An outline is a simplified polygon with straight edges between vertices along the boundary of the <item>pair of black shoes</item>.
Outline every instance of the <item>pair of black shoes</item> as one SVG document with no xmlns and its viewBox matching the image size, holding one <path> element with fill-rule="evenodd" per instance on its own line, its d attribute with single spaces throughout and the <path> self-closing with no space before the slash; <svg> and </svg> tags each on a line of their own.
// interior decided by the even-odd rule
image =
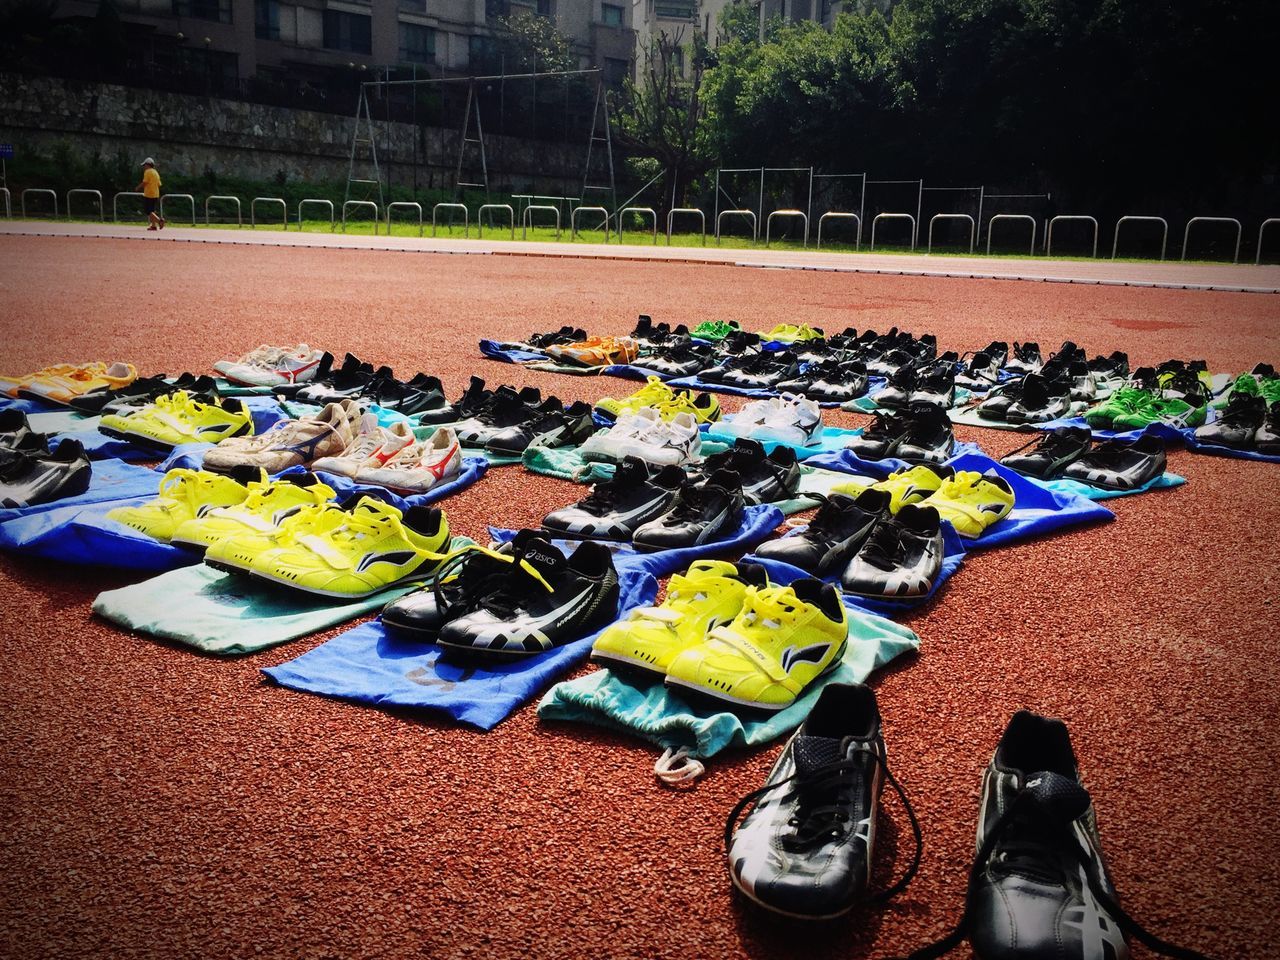
<svg viewBox="0 0 1280 960">
<path fill-rule="evenodd" d="M 850 439 L 846 445 L 864 460 L 880 460 L 896 458 L 909 462 L 930 465 L 941 464 L 952 455 L 955 445 L 954 434 L 946 410 L 937 404 L 922 402 L 912 402 L 902 411 L 877 411 L 871 424 L 866 427 L 861 434 Z"/>
<path fill-rule="evenodd" d="M 802 920 L 833 919 L 857 907 L 882 903 L 905 889 L 919 869 L 923 833 L 905 792 L 888 767 L 881 718 L 873 691 L 861 684 L 831 684 L 824 688 L 808 717 L 786 746 L 762 787 L 741 799 L 726 819 L 725 842 L 731 881 L 749 900 L 775 913 Z M 911 955 L 911 960 L 941 957 L 967 938 L 979 960 L 1124 960 L 1128 955 L 1127 934 L 1162 955 L 1203 960 L 1201 954 L 1168 944 L 1143 929 L 1119 906 L 1104 860 L 1092 801 L 1080 778 L 1068 730 L 1062 722 L 1021 710 L 1012 717 L 983 776 L 976 856 L 970 870 L 964 914 L 955 931 Z M 883 891 L 871 892 L 877 822 L 883 783 L 892 785 L 907 815 L 916 844 L 905 874 Z"/>
<path fill-rule="evenodd" d="M 587 339 L 587 334 L 583 329 L 565 325 L 555 331 L 545 332 L 535 332 L 531 334 L 522 342 L 505 343 L 501 346 L 519 348 L 526 347 L 539 350 L 551 345 L 573 343 L 580 342 Z"/>
<path fill-rule="evenodd" d="M 522 404 L 518 409 L 522 412 L 531 409 L 531 415 L 492 434 L 485 443 L 486 452 L 502 456 L 520 456 L 530 448 L 555 448 L 580 445 L 597 430 L 590 405 L 579 400 L 565 407 L 557 397 L 549 397 L 536 407 L 530 409 Z"/>
<path fill-rule="evenodd" d="M 781 392 L 799 394 L 821 403 L 842 403 L 865 395 L 869 385 L 868 371 L 865 363 L 846 354 L 840 353 L 814 361 L 809 361 L 800 375 L 796 378 L 779 382 L 775 388 Z M 798 359 L 805 360 L 805 355 L 801 352 Z"/>
<path fill-rule="evenodd" d="M 494 390 L 489 390 L 481 378 L 472 375 L 468 388 L 452 406 L 454 427 L 462 445 L 472 447 L 485 447 L 492 438 L 502 431 L 537 418 L 543 412 L 544 402 L 540 390 L 535 387 L 516 388 L 508 385 L 501 385 Z M 558 402 L 546 406 L 546 410 L 560 406 Z"/>
<path fill-rule="evenodd" d="M 1020 379 L 1010 381 L 990 391 L 985 399 L 976 408 L 978 415 L 983 419 L 1014 424 L 1044 423 L 1070 414 L 1072 399 L 1072 383 L 1064 378 L 1050 378 L 1040 373 L 1028 373 Z"/>
<path fill-rule="evenodd" d="M 974 392 L 985 392 L 1000 383 L 1000 373 L 1008 358 L 1009 348 L 1006 341 L 992 341 L 988 346 L 968 357 L 962 364 L 962 368 L 957 374 L 956 383 Z"/>
<path fill-rule="evenodd" d="M 1130 491 L 1140 488 L 1164 474 L 1167 464 L 1167 457 L 1163 441 L 1146 433 L 1133 440 L 1110 439 L 1094 445 L 1089 428 L 1063 426 L 1047 432 L 1002 458 L 1000 462 L 1018 473 L 1041 480 L 1066 478 L 1111 491 Z"/>
<path fill-rule="evenodd" d="M 640 315 L 635 328 L 629 336 L 643 347 L 654 349 L 681 338 L 688 338 L 689 332 L 687 325 L 682 324 L 678 325 L 673 329 L 668 323 L 662 322 L 655 325 L 649 315 Z"/>
<path fill-rule="evenodd" d="M 672 337 L 643 358 L 642 366 L 673 378 L 691 376 L 714 364 L 715 350 L 714 345 L 687 336 Z"/>
<path fill-rule="evenodd" d="M 704 381 L 754 389 L 775 389 L 781 382 L 797 378 L 800 373 L 800 365 L 794 353 L 788 349 L 773 351 L 762 350 L 756 353 L 735 355 L 718 366 L 705 370 L 700 376 Z"/>
<path fill-rule="evenodd" d="M 539 654 L 583 638 L 618 618 L 619 582 L 609 549 L 600 543 L 582 542 L 567 556 L 536 532 L 522 529 L 511 542 L 492 552 L 477 548 L 459 553 L 440 568 L 427 587 L 391 602 L 382 612 L 382 623 L 395 634 L 438 644 L 443 650 L 464 655 L 511 660 Z"/>
<path fill-rule="evenodd" d="M 1280 453 L 1280 401 L 1268 407 L 1263 396 L 1233 392 L 1230 396 L 1226 407 L 1217 420 L 1196 429 L 1195 436 L 1200 442 L 1241 450 L 1254 449 L 1261 453 L 1274 454 Z"/>
<path fill-rule="evenodd" d="M 10 509 L 54 502 L 83 494 L 88 488 L 92 474 L 90 462 L 81 443 L 76 440 L 63 440 L 50 452 L 46 436 L 31 431 L 24 413 L 10 410 L 0 413 L 0 506 Z"/>
<path fill-rule="evenodd" d="M 941 357 L 922 366 L 906 365 L 888 379 L 887 386 L 876 394 L 875 399 L 879 407 L 898 408 L 915 403 L 930 403 L 949 410 L 955 404 L 957 355 L 951 351 Z"/>
<path fill-rule="evenodd" d="M 819 508 L 810 524 L 798 534 L 763 543 L 755 552 L 760 558 L 787 563 L 821 579 L 838 574 L 844 592 L 874 598 L 902 599 L 926 596 L 932 589 L 943 564 L 944 545 L 939 516 L 935 509 L 926 505 L 904 505 L 896 515 L 890 513 L 890 493 L 870 487 L 856 496 L 833 494 Z"/>
<path fill-rule="evenodd" d="M 117 388 L 101 388 L 72 399 L 69 404 L 74 411 L 87 415 L 103 415 L 108 414 L 127 415 L 152 403 L 160 397 L 181 390 L 200 400 L 212 400 L 215 395 L 215 383 L 213 378 L 184 372 L 172 381 L 160 375 L 137 379 L 133 383 Z"/>
<path fill-rule="evenodd" d="M 689 476 L 679 487 L 668 509 L 663 514 L 634 529 L 632 544 L 637 550 L 649 552 L 685 548 L 720 541 L 732 536 L 741 526 L 744 516 L 745 502 L 740 475 L 730 469 L 720 469 L 706 476 Z"/>
</svg>

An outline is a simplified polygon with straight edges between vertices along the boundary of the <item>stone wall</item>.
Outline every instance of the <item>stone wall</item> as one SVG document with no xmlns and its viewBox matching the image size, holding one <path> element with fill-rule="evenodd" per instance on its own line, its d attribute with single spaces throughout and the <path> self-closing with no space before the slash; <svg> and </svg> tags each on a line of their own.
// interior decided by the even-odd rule
<svg viewBox="0 0 1280 960">
<path fill-rule="evenodd" d="M 195 177 L 208 169 L 226 175 L 267 181 L 282 174 L 291 180 L 343 183 L 347 176 L 354 119 L 338 115 L 137 88 L 0 72 L 0 138 L 18 148 L 46 153 L 59 140 L 79 152 L 155 156 L 162 170 Z M 382 122 L 377 124 L 378 152 L 385 178 L 389 164 L 395 184 L 404 185 L 413 179 L 414 140 L 417 136 L 418 180 L 421 187 L 453 187 L 457 161 L 458 131 Z M 559 190 L 559 179 L 581 180 L 585 147 L 485 135 L 492 187 L 499 179 L 517 189 Z"/>
</svg>

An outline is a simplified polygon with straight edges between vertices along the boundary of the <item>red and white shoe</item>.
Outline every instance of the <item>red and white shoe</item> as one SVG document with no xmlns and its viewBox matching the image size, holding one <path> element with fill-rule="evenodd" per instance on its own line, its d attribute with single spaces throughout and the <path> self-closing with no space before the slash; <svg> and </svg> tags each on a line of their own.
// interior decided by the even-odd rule
<svg viewBox="0 0 1280 960">
<path fill-rule="evenodd" d="M 421 494 L 456 477 L 461 472 L 462 460 L 461 447 L 456 433 L 451 428 L 441 427 L 425 440 L 405 447 L 383 466 L 370 466 L 361 468 L 356 475 L 357 482 L 380 485 L 405 494 Z"/>
<path fill-rule="evenodd" d="M 354 479 L 362 468 L 376 469 L 385 465 L 403 450 L 413 444 L 416 439 L 406 420 L 398 422 L 389 427 L 380 427 L 376 413 L 365 413 L 361 418 L 359 431 L 351 445 L 339 455 L 320 459 L 314 462 L 311 469 Z"/>
<path fill-rule="evenodd" d="M 263 345 L 235 361 L 220 361 L 214 364 L 214 370 L 230 381 L 240 384 L 254 386 L 278 386 L 308 382 L 328 373 L 333 360 L 332 355 L 322 350 L 310 348 L 307 344 L 299 344 L 293 347 L 283 347 Z"/>
</svg>

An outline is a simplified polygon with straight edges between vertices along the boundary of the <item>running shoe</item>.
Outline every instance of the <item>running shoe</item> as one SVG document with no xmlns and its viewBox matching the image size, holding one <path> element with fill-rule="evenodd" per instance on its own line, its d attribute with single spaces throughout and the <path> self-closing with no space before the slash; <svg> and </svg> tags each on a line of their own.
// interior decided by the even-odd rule
<svg viewBox="0 0 1280 960">
<path fill-rule="evenodd" d="M 1062 476 L 1093 486 L 1111 490 L 1128 491 L 1138 489 L 1162 475 L 1166 467 L 1166 453 L 1163 441 L 1149 434 L 1143 434 L 1133 441 L 1111 440 L 1097 444 L 1091 451 L 1065 468 Z"/>
<path fill-rule="evenodd" d="M 130 527 L 162 543 L 170 543 L 181 528 L 214 510 L 239 504 L 252 494 L 252 488 L 260 485 L 261 471 L 251 468 L 237 470 L 234 475 L 221 475 L 202 471 L 181 468 L 168 471 L 160 481 L 157 498 L 142 504 L 118 507 L 108 512 L 107 518 Z"/>
<path fill-rule="evenodd" d="M 587 496 L 575 503 L 551 512 L 542 520 L 542 529 L 558 537 L 587 538 L 623 542 L 630 541 L 636 529 L 667 512 L 686 476 L 683 470 L 676 466 L 653 468 L 639 458 L 625 457 L 610 479 L 597 482 Z"/>
<path fill-rule="evenodd" d="M 730 449 L 706 458 L 696 470 L 698 477 L 707 477 L 724 468 L 740 475 L 745 503 L 749 505 L 779 502 L 798 497 L 802 473 L 795 452 L 790 447 L 779 445 L 767 454 L 759 441 L 739 437 Z"/>
<path fill-rule="evenodd" d="M 119 389 L 102 389 L 93 391 L 69 401 L 71 408 L 86 415 L 100 415 L 113 414 L 125 416 L 138 411 L 153 403 L 160 397 L 181 390 L 200 402 L 213 402 L 216 395 L 214 379 L 210 377 L 184 373 L 172 380 L 159 376 L 138 379 Z"/>
<path fill-rule="evenodd" d="M 138 376 L 136 368 L 130 364 L 117 362 L 109 365 L 104 363 L 91 363 L 65 373 L 34 378 L 24 383 L 17 392 L 19 396 L 64 406 L 92 391 L 101 390 L 117 390 L 127 387 L 136 381 Z"/>
<path fill-rule="evenodd" d="M 446 422 L 456 418 L 455 412 L 446 399 L 441 382 L 437 377 L 420 373 L 405 384 L 389 376 L 375 377 L 360 394 L 361 402 L 366 405 L 374 404 L 384 409 L 394 411 L 407 417 L 416 417 L 420 422 L 433 424 Z"/>
<path fill-rule="evenodd" d="M 685 337 L 674 338 L 643 360 L 643 366 L 672 378 L 695 375 L 713 364 L 714 350 L 711 345 Z"/>
<path fill-rule="evenodd" d="M 655 465 L 678 465 L 692 462 L 698 458 L 701 448 L 701 436 L 696 419 L 688 413 L 680 413 L 670 420 L 664 420 L 659 412 L 652 408 L 643 408 L 633 414 L 624 414 L 611 429 L 594 433 L 582 443 L 578 451 L 586 461 L 619 461 L 628 456 L 633 456 Z"/>
<path fill-rule="evenodd" d="M 742 607 L 730 625 L 712 628 L 703 642 L 677 654 L 668 665 L 665 685 L 682 694 L 693 693 L 712 700 L 772 713 L 790 706 L 814 680 L 837 667 L 845 650 L 848 636 L 848 614 L 835 587 L 815 579 L 802 578 L 787 586 L 749 587 L 744 595 Z"/>
<path fill-rule="evenodd" d="M 738 413 L 724 419 L 719 429 L 734 437 L 746 437 L 760 441 L 773 441 L 802 447 L 817 443 L 822 430 L 821 409 L 815 401 L 792 394 L 784 394 L 779 397 L 749 402 Z"/>
<path fill-rule="evenodd" d="M 254 386 L 277 386 L 307 382 L 327 376 L 334 357 L 326 351 L 311 348 L 305 343 L 291 347 L 264 345 L 235 361 L 218 361 L 213 366 L 214 370 L 233 383 Z"/>
<path fill-rule="evenodd" d="M 372 381 L 381 377 L 391 377 L 391 369 L 385 366 L 375 370 L 372 364 L 360 360 L 351 353 L 347 353 L 341 366 L 330 370 L 327 376 L 316 378 L 297 386 L 291 398 L 299 402 L 323 406 L 333 402 L 359 397 Z"/>
<path fill-rule="evenodd" d="M 633 364 L 639 355 L 638 343 L 628 338 L 592 337 L 576 343 L 551 345 L 545 348 L 547 355 L 552 358 L 566 363 L 587 367 L 601 367 L 618 364 Z"/>
<path fill-rule="evenodd" d="M 1034 342 L 1019 343 L 1015 341 L 1011 357 L 1005 363 L 1004 370 L 1012 374 L 1021 375 L 1038 372 L 1043 365 L 1039 344 Z"/>
<path fill-rule="evenodd" d="M 532 531 L 521 531 L 513 542 L 512 564 L 506 574 L 477 585 L 474 602 L 465 597 L 444 612 L 444 620 L 436 641 L 444 651 L 504 659 L 522 659 L 558 648 L 589 636 L 617 619 L 620 583 L 608 547 L 588 540 L 578 544 L 568 556 Z"/>
<path fill-rule="evenodd" d="M 904 876 L 874 898 L 880 904 L 904 889 L 918 870 L 923 839 L 914 813 L 900 784 L 889 771 L 878 708 L 873 690 L 861 684 L 831 683 L 824 687 L 802 725 L 789 740 L 762 786 L 737 802 L 726 822 L 725 839 L 730 876 L 734 887 L 750 901 L 774 913 L 800 920 L 826 920 L 841 916 L 868 900 L 875 853 L 876 826 L 883 780 L 888 780 L 903 803 L 915 837 L 915 855 Z"/>
<path fill-rule="evenodd" d="M 952 424 L 946 412 L 942 407 L 926 402 L 912 402 L 904 414 L 905 429 L 893 453 L 897 458 L 913 463 L 940 465 L 952 456 L 955 446 Z"/>
<path fill-rule="evenodd" d="M 312 467 L 319 459 L 339 456 L 352 445 L 357 435 L 362 415 L 359 406 L 350 399 L 324 407 L 316 416 L 279 422 L 263 434 L 250 437 L 237 437 L 222 441 L 203 455 L 203 469 L 224 472 L 241 465 L 260 467 L 272 475 L 294 466 Z"/>
<path fill-rule="evenodd" d="M 762 336 L 764 340 L 791 344 L 803 341 L 821 339 L 824 332 L 820 329 L 811 327 L 807 324 L 794 324 L 780 323 L 767 333 Z"/>
<path fill-rule="evenodd" d="M 16 509 L 68 499 L 85 493 L 91 481 L 92 469 L 81 442 L 71 439 L 64 439 L 49 453 L 35 451 L 20 454 L 5 462 L 0 469 L 0 505 L 7 509 Z"/>
<path fill-rule="evenodd" d="M 158 397 L 154 403 L 128 415 L 113 414 L 103 415 L 97 428 L 105 435 L 164 450 L 186 443 L 221 442 L 226 439 L 252 435 L 254 428 L 251 414 L 239 400 L 231 398 L 205 403 L 197 400 L 183 390 Z"/>
<path fill-rule="evenodd" d="M 337 455 L 318 458 L 311 465 L 312 470 L 353 479 L 362 468 L 374 468 L 383 466 L 404 449 L 414 443 L 415 436 L 407 421 L 399 421 L 388 427 L 380 427 L 377 414 L 365 413 L 360 418 L 358 431 L 347 448 Z"/>
<path fill-rule="evenodd" d="M 219 529 L 219 537 L 209 536 L 203 559 L 205 565 L 223 572 L 248 574 L 257 560 L 268 552 L 294 543 L 302 536 L 321 536 L 345 523 L 351 509 L 359 502 L 359 494 L 341 502 L 330 500 L 319 503 L 304 503 L 298 508 L 291 497 L 278 492 L 274 496 L 281 496 L 281 509 L 276 510 L 270 501 L 253 512 L 258 519 L 252 521 L 237 512 L 237 518 L 243 521 L 239 530 L 233 533 L 229 525 Z M 316 486 L 306 484 L 306 475 L 279 478 L 275 483 L 291 483 L 301 491 L 316 490 Z M 190 538 L 178 545 L 191 549 L 200 549 L 202 538 L 197 538 L 196 531 L 183 530 L 182 535 Z"/>
<path fill-rule="evenodd" d="M 799 377 L 779 382 L 776 387 L 780 392 L 799 394 L 820 403 L 843 403 L 864 395 L 868 388 L 869 382 L 865 364 L 860 361 L 838 356 L 811 362 Z"/>
<path fill-rule="evenodd" d="M 446 621 L 473 609 L 478 600 L 497 589 L 502 581 L 511 576 L 512 567 L 515 562 L 513 542 L 509 542 L 492 548 L 473 546 L 463 548 L 452 555 L 423 588 L 416 590 L 390 602 L 382 611 L 381 621 L 388 630 L 420 642 L 434 642 Z"/>
<path fill-rule="evenodd" d="M 944 553 L 944 544 L 938 511 L 928 504 L 918 505 L 904 505 L 895 515 L 882 517 L 846 568 L 841 578 L 841 586 L 846 593 L 865 597 L 891 599 L 919 598 L 929 595 L 941 570 Z"/>
<path fill-rule="evenodd" d="M 1144 929 L 1120 907 L 1102 851 L 1094 805 L 1081 779 L 1067 728 L 1062 722 L 1021 710 L 1012 717 L 983 776 L 979 809 L 976 857 L 969 871 L 965 906 L 958 925 L 936 943 L 911 953 L 911 960 L 940 957 L 968 937 L 975 956 L 984 960 L 1126 960 L 1130 956 L 1126 933 L 1160 955 L 1191 960 L 1206 960 L 1200 953 L 1165 942 Z"/>
<path fill-rule="evenodd" d="M 503 385 L 487 396 L 472 415 L 455 423 L 453 428 L 464 446 L 483 448 L 491 438 L 507 428 L 518 425 L 540 416 L 543 403 L 540 391 L 534 387 L 526 387 L 517 392 L 514 388 Z M 561 406 L 557 400 L 554 406 Z"/>
<path fill-rule="evenodd" d="M 918 369 L 913 388 L 908 397 L 908 403 L 927 403 L 935 405 L 945 410 L 955 406 L 956 388 L 955 355 L 953 354 Z"/>
<path fill-rule="evenodd" d="M 910 430 L 911 422 L 904 414 L 883 410 L 875 412 L 872 422 L 858 434 L 850 438 L 845 445 L 861 459 L 873 461 L 886 459 L 893 456 Z"/>
<path fill-rule="evenodd" d="M 891 473 L 887 478 L 871 485 L 872 489 L 884 491 L 889 494 L 888 512 L 896 515 L 902 507 L 919 503 L 925 500 L 938 490 L 945 481 L 954 477 L 954 471 L 951 467 L 918 465 Z M 849 494 L 856 496 L 862 488 Z M 851 492 L 837 487 L 838 492 Z"/>
<path fill-rule="evenodd" d="M 1108 429 L 1118 420 L 1132 415 L 1152 404 L 1157 400 L 1159 393 L 1155 371 L 1151 366 L 1138 369 L 1126 384 L 1113 392 L 1108 399 L 1086 410 L 1082 415 L 1090 427 Z"/>
<path fill-rule="evenodd" d="M 431 576 L 444 559 L 450 540 L 448 521 L 439 509 L 414 506 L 403 514 L 395 507 L 373 497 L 363 497 L 339 525 L 325 532 L 307 532 L 280 546 L 263 552 L 252 563 L 248 571 L 256 578 L 307 593 L 345 600 L 354 600 Z"/>
<path fill-rule="evenodd" d="M 635 340 L 644 347 L 655 349 L 674 339 L 689 336 L 689 330 L 686 325 L 680 324 L 673 330 L 669 324 L 664 322 L 655 325 L 649 315 L 639 315 L 636 327 L 630 335 L 631 339 Z"/>
<path fill-rule="evenodd" d="M 1128 377 L 1130 371 L 1128 355 L 1121 351 L 1115 351 L 1107 357 L 1098 356 L 1088 362 L 1088 368 L 1097 380 L 1111 380 Z"/>
<path fill-rule="evenodd" d="M 64 363 L 55 364 L 29 374 L 13 376 L 9 375 L 0 375 L 0 392 L 7 396 L 16 398 L 24 384 L 42 379 L 65 375 L 76 371 L 82 365 Z"/>
<path fill-rule="evenodd" d="M 949 479 L 928 499 L 927 504 L 937 510 L 941 519 L 949 521 L 960 536 L 975 539 L 992 525 L 1007 516 L 1013 509 L 1015 496 L 1007 481 L 995 473 L 980 474 L 974 471 L 960 471 Z"/>
<path fill-rule="evenodd" d="M 887 383 L 873 398 L 878 408 L 896 409 L 907 405 L 917 386 L 918 373 L 913 363 L 900 368 L 887 377 Z"/>
<path fill-rule="evenodd" d="M 32 450 L 45 447 L 44 435 L 36 433 L 31 430 L 27 416 L 24 412 L 12 409 L 0 410 L 0 448 L 11 451 Z"/>
<path fill-rule="evenodd" d="M 357 470 L 355 478 L 358 483 L 382 486 L 401 494 L 411 496 L 425 493 L 454 479 L 460 474 L 463 460 L 461 446 L 455 431 L 442 426 L 424 440 L 415 442 L 402 448 L 385 463 L 368 462 Z"/>
<path fill-rule="evenodd" d="M 703 642 L 711 629 L 730 624 L 740 611 L 748 587 L 766 588 L 769 584 L 765 569 L 756 563 L 735 563 L 719 560 L 700 560 L 693 563 L 685 573 L 672 575 L 662 605 L 634 608 L 626 618 L 605 629 L 594 643 L 591 655 L 593 661 L 610 668 L 633 669 L 663 679 L 672 659 L 681 652 Z"/>
<path fill-rule="evenodd" d="M 1140 430 L 1154 423 L 1163 423 L 1177 428 L 1198 427 L 1205 424 L 1207 418 L 1208 394 L 1187 394 L 1186 399 L 1171 397 L 1157 397 L 1127 413 L 1112 417 L 1112 427 L 1117 430 Z"/>
<path fill-rule="evenodd" d="M 501 456 L 520 456 L 529 448 L 556 448 L 580 445 L 596 431 L 590 405 L 580 401 L 564 407 L 558 399 L 550 397 L 539 410 L 537 416 L 495 432 L 486 443 L 486 451 Z"/>
<path fill-rule="evenodd" d="M 595 410 L 609 419 L 615 419 L 623 413 L 632 413 L 644 407 L 656 407 L 664 403 L 674 400 L 677 394 L 673 388 L 667 386 L 659 377 L 649 376 L 645 385 L 625 398 L 602 397 L 594 406 Z"/>
<path fill-rule="evenodd" d="M 455 424 L 460 425 L 487 410 L 493 401 L 493 391 L 486 389 L 484 379 L 472 375 L 468 387 L 458 399 L 442 408 L 422 411 L 415 416 L 421 425 Z M 538 394 L 538 402 L 541 394 L 534 388 L 529 388 Z"/>
<path fill-rule="evenodd" d="M 1260 393 L 1253 394 L 1233 391 L 1224 410 L 1214 422 L 1198 427 L 1195 431 L 1196 439 L 1204 443 L 1238 449 L 1246 449 L 1252 446 L 1255 434 L 1262 425 L 1267 413 L 1267 403 Z"/>
<path fill-rule="evenodd" d="M 810 523 L 796 533 L 763 543 L 754 551 L 759 558 L 786 563 L 819 578 L 841 572 L 858 552 L 879 521 L 889 515 L 890 494 L 886 491 L 867 488 L 855 495 L 832 493 L 819 508 Z"/>
<path fill-rule="evenodd" d="M 800 376 L 800 365 L 794 354 L 786 350 L 764 351 L 750 356 L 742 363 L 729 366 L 719 378 L 720 382 L 740 387 L 759 389 L 774 389 L 779 383 Z"/>
<path fill-rule="evenodd" d="M 1258 452 L 1270 455 L 1280 455 L 1280 400 L 1269 406 L 1265 419 L 1254 435 L 1254 445 Z"/>
<path fill-rule="evenodd" d="M 584 330 L 566 325 L 555 331 L 530 334 L 524 341 L 502 344 L 507 347 L 531 347 L 535 349 L 542 349 L 552 345 L 578 342 L 588 339 Z"/>
<path fill-rule="evenodd" d="M 312 473 L 283 476 L 272 481 L 253 468 L 238 468 L 236 474 L 242 476 L 257 475 L 245 483 L 245 496 L 237 502 L 204 507 L 179 524 L 170 535 L 170 542 L 176 546 L 203 552 L 216 543 L 238 536 L 273 533 L 287 519 L 305 508 L 325 505 L 335 498 L 336 492 Z M 228 479 L 215 474 L 202 473 L 201 476 Z"/>
<path fill-rule="evenodd" d="M 729 538 L 741 526 L 744 513 L 744 500 L 739 476 L 727 470 L 722 470 L 699 482 L 690 480 L 682 484 L 668 511 L 657 518 L 637 528 L 632 539 L 635 549 L 642 551 L 656 551 L 690 547 Z"/>
<path fill-rule="evenodd" d="M 918 351 L 905 347 L 893 347 L 866 362 L 868 373 L 873 375 L 890 378 L 904 369 L 917 366 L 920 362 Z"/>
<path fill-rule="evenodd" d="M 999 422 L 1007 422 L 1007 414 L 1009 409 L 1020 400 L 1024 386 L 1025 378 L 1020 378 L 1005 382 L 990 389 L 986 396 L 975 408 L 978 415 L 984 419 Z"/>
<path fill-rule="evenodd" d="M 721 342 L 733 334 L 741 331 L 740 324 L 736 321 L 726 321 L 716 320 L 714 321 L 705 321 L 695 326 L 691 332 L 692 337 L 701 340 L 713 342 Z"/>
<path fill-rule="evenodd" d="M 1059 477 L 1067 466 L 1080 459 L 1090 450 L 1092 433 L 1087 427 L 1062 426 L 1040 434 L 1001 459 L 1001 464 L 1023 475 L 1042 480 L 1050 480 Z"/>
<path fill-rule="evenodd" d="M 1040 373 L 1032 373 L 1023 378 L 1020 396 L 1005 409 L 1004 420 L 1009 423 L 1040 423 L 1062 418 L 1070 412 L 1071 406 L 1070 388 L 1066 381 L 1058 379 L 1048 379 Z"/>
</svg>

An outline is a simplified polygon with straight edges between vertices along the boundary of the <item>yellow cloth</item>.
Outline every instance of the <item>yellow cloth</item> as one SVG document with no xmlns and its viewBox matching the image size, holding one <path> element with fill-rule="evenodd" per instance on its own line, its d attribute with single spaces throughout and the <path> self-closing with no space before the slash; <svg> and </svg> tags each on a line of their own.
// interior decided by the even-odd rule
<svg viewBox="0 0 1280 960">
<path fill-rule="evenodd" d="M 161 185 L 161 180 L 158 173 L 153 166 L 144 170 L 142 178 L 143 186 L 143 195 L 147 198 L 159 198 Z"/>
</svg>

